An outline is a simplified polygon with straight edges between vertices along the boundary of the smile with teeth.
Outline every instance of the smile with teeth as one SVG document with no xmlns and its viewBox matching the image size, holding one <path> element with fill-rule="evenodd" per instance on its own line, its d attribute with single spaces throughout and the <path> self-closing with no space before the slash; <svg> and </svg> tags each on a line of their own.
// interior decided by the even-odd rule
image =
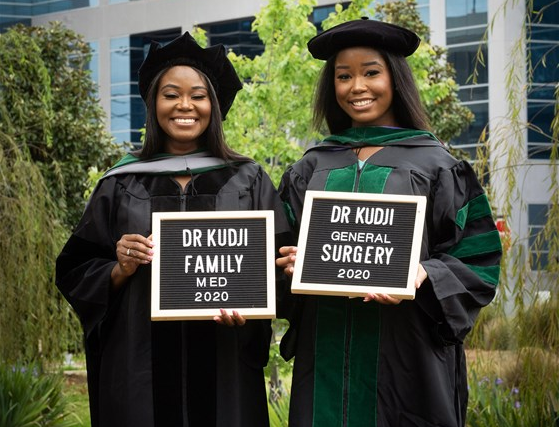
<svg viewBox="0 0 559 427">
<path fill-rule="evenodd" d="M 367 100 L 359 100 L 350 102 L 352 105 L 357 106 L 365 106 L 370 104 L 374 101 L 370 99 L 365 99 Z"/>
<path fill-rule="evenodd" d="M 174 121 L 180 124 L 191 124 L 195 122 L 196 120 L 192 118 L 175 118 Z"/>
</svg>

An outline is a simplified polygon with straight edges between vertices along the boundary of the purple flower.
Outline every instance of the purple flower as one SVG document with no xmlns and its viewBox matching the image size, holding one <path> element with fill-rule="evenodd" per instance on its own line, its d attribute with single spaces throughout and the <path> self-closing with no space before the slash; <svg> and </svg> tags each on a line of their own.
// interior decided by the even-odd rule
<svg viewBox="0 0 559 427">
<path fill-rule="evenodd" d="M 504 381 L 500 378 L 496 378 L 495 381 L 495 385 L 498 386 L 502 384 L 503 384 Z"/>
<path fill-rule="evenodd" d="M 486 376 L 484 376 L 478 383 L 478 385 L 484 385 L 482 384 L 487 383 L 489 382 L 489 378 Z"/>
<path fill-rule="evenodd" d="M 517 410 L 518 409 L 522 406 L 521 405 L 520 401 L 515 401 L 514 406 Z"/>
<path fill-rule="evenodd" d="M 516 395 L 519 394 L 519 389 L 515 387 L 511 390 L 512 394 Z"/>
</svg>

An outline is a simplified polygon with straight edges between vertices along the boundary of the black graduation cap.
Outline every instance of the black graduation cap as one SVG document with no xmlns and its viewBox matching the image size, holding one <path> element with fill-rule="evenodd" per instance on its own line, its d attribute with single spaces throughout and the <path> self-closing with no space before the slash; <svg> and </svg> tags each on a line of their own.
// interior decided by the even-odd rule
<svg viewBox="0 0 559 427">
<path fill-rule="evenodd" d="M 232 104 L 237 92 L 243 87 L 232 64 L 227 57 L 224 46 L 220 44 L 206 48 L 202 48 L 189 33 L 185 32 L 184 34 L 165 45 L 152 41 L 149 51 L 138 72 L 139 93 L 145 102 L 149 86 L 158 73 L 170 64 L 187 65 L 197 68 L 208 76 L 215 90 L 219 103 L 222 119 L 224 119 Z"/>
<path fill-rule="evenodd" d="M 396 25 L 374 20 L 370 20 L 366 17 L 361 19 L 346 22 L 333 27 L 314 37 L 307 43 L 308 49 L 314 58 L 326 60 L 341 50 L 351 47 L 364 46 L 369 46 L 405 56 L 409 56 L 416 50 L 420 43 L 420 38 L 413 32 L 402 27 Z"/>
</svg>

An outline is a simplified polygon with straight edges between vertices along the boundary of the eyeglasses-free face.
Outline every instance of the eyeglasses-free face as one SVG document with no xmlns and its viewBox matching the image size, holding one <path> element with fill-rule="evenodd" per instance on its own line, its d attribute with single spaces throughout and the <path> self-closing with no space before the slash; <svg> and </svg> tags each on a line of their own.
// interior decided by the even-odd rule
<svg viewBox="0 0 559 427">
<path fill-rule="evenodd" d="M 203 79 L 193 68 L 186 66 L 175 66 L 168 70 L 161 78 L 156 99 L 156 112 L 158 123 L 166 134 L 166 152 L 174 154 L 184 154 L 196 150 L 200 145 L 202 135 L 209 126 L 212 106 L 207 86 Z"/>
<path fill-rule="evenodd" d="M 377 50 L 367 47 L 352 47 L 340 51 L 337 55 L 334 66 L 334 80 L 336 99 L 343 111 L 351 117 L 353 127 L 374 126 L 397 126 L 392 108 L 393 94 L 392 76 L 386 62 Z"/>
</svg>

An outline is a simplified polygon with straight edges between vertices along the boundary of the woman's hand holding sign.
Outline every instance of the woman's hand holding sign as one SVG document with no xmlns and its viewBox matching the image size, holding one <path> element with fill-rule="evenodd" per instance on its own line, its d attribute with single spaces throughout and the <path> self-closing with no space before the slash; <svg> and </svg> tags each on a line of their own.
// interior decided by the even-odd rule
<svg viewBox="0 0 559 427">
<path fill-rule="evenodd" d="M 403 300 L 384 294 L 379 294 L 369 293 L 364 299 L 365 302 L 373 301 L 373 300 L 383 304 L 392 305 L 398 304 Z M 418 270 L 417 275 L 415 281 L 415 285 L 416 289 L 419 289 L 424 280 L 427 278 L 427 274 L 425 270 L 421 264 L 418 264 Z"/>
<path fill-rule="evenodd" d="M 153 248 L 155 245 L 152 240 L 152 236 L 146 237 L 139 234 L 124 234 L 116 245 L 116 254 L 118 263 L 114 267 L 111 273 L 111 282 L 113 286 L 113 290 L 117 290 L 125 283 L 128 278 L 134 274 L 139 266 L 143 264 L 149 264 L 153 258 Z"/>
<path fill-rule="evenodd" d="M 219 324 L 232 327 L 235 326 L 243 326 L 246 322 L 243 316 L 240 315 L 237 311 L 233 310 L 230 316 L 225 309 L 220 309 L 220 315 L 214 317 L 214 321 Z"/>
<path fill-rule="evenodd" d="M 284 272 L 287 276 L 292 277 L 294 269 L 294 264 L 296 260 L 297 247 L 293 246 L 280 247 L 279 251 L 280 257 L 276 259 L 276 266 L 282 268 Z M 403 300 L 386 294 L 369 293 L 364 298 L 364 302 L 375 301 L 382 304 L 391 305 L 395 305 L 400 303 Z M 416 289 L 419 289 L 421 285 L 427 278 L 427 273 L 421 264 L 419 264 L 415 284 Z"/>
<path fill-rule="evenodd" d="M 276 266 L 282 268 L 285 274 L 290 277 L 293 275 L 295 259 L 296 259 L 297 247 L 293 246 L 284 246 L 279 249 L 280 257 L 276 259 Z"/>
</svg>

